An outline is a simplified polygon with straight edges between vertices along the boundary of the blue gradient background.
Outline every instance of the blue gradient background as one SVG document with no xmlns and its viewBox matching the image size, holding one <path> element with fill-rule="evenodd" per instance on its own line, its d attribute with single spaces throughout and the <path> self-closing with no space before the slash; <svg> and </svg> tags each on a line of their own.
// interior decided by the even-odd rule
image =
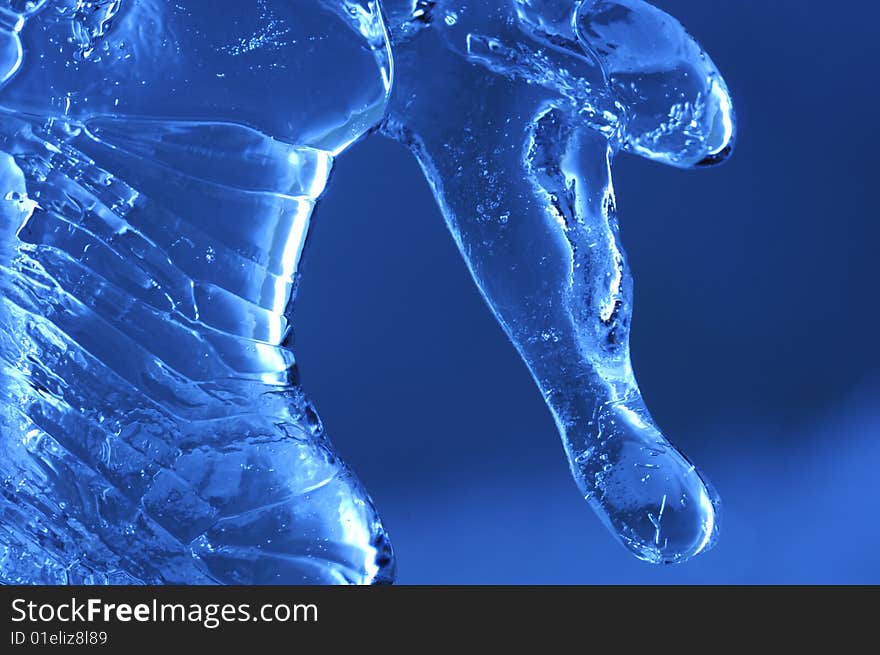
<svg viewBox="0 0 880 655">
<path fill-rule="evenodd" d="M 371 490 L 396 546 L 402 583 L 880 583 L 880 428 L 877 284 L 877 125 L 878 5 L 864 1 L 825 5 L 792 0 L 658 0 L 655 4 L 677 16 L 709 50 L 733 92 L 739 121 L 738 149 L 729 165 L 711 171 L 681 172 L 622 155 L 614 172 L 623 234 L 636 282 L 633 359 L 640 385 L 659 424 L 711 479 L 724 499 L 721 541 L 712 552 L 684 565 L 657 567 L 636 561 L 607 534 L 573 485 L 551 418 L 525 368 L 484 305 L 461 260 L 415 162 L 399 145 L 373 136 L 340 158 L 331 188 L 316 216 L 295 316 L 297 353 L 305 388 L 315 400 L 335 444 Z"/>
</svg>

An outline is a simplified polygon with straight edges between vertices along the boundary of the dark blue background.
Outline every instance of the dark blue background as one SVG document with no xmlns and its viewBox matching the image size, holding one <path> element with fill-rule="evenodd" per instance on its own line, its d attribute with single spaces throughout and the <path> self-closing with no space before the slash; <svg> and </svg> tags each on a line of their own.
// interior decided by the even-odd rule
<svg viewBox="0 0 880 655">
<path fill-rule="evenodd" d="M 633 560 L 604 530 L 572 484 L 552 421 L 525 368 L 485 307 L 453 245 L 415 161 L 398 145 L 373 136 L 340 159 L 331 189 L 317 213 L 295 318 L 298 356 L 304 382 L 339 449 L 371 490 L 398 550 L 400 583 L 501 583 L 880 582 L 880 434 L 877 267 L 878 119 L 878 6 L 873 2 L 809 3 L 798 0 L 657 1 L 658 5 L 677 16 L 708 49 L 733 91 L 739 122 L 739 146 L 731 163 L 717 170 L 685 172 L 622 156 L 616 161 L 615 176 L 624 239 L 635 276 L 634 363 L 641 387 L 661 427 L 714 481 L 724 501 L 721 540 L 715 550 L 688 564 L 660 568 Z"/>
</svg>

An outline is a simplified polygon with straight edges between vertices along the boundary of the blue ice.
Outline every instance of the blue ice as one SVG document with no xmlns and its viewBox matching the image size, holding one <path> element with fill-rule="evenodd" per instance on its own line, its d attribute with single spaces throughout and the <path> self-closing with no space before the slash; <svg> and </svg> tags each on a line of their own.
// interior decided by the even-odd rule
<svg viewBox="0 0 880 655">
<path fill-rule="evenodd" d="M 735 122 L 725 83 L 707 55 L 673 18 L 641 0 L 467 2 L 463 1 L 269 0 L 215 2 L 144 0 L 0 0 L 0 582 L 45 584 L 306 584 L 391 582 L 396 568 L 390 542 L 368 493 L 337 454 L 299 381 L 290 319 L 309 222 L 338 156 L 364 135 L 377 130 L 410 146 L 427 176 L 446 221 L 486 301 L 525 361 L 555 418 L 577 485 L 609 529 L 638 557 L 653 562 L 683 561 L 711 547 L 718 533 L 718 501 L 707 482 L 653 423 L 636 384 L 628 356 L 632 284 L 619 236 L 610 166 L 620 150 L 686 169 L 721 162 L 731 153 Z"/>
</svg>

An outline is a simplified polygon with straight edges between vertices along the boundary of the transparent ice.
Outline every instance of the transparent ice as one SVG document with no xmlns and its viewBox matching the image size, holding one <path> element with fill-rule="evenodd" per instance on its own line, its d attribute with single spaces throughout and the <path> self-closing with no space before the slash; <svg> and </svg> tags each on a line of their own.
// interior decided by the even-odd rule
<svg viewBox="0 0 880 655">
<path fill-rule="evenodd" d="M 718 532 L 718 499 L 692 464 L 670 444 L 649 416 L 633 375 L 628 351 L 633 286 L 619 236 L 610 167 L 613 156 L 621 149 L 682 168 L 721 162 L 731 150 L 734 128 L 730 101 L 724 82 L 707 55 L 673 18 L 641 0 L 523 0 L 487 3 L 442 1 L 415 3 L 413 11 L 390 12 L 395 70 L 386 133 L 406 143 L 418 158 L 471 273 L 499 321 L 529 367 L 557 423 L 576 482 L 599 516 L 637 557 L 653 562 L 679 562 L 710 548 Z"/>
<path fill-rule="evenodd" d="M 0 92 L 3 195 L 0 237 L 2 351 L 0 577 L 6 582 L 79 583 L 358 583 L 388 581 L 394 573 L 389 543 L 368 496 L 347 467 L 335 456 L 314 410 L 297 383 L 287 311 L 299 278 L 298 263 L 315 201 L 323 190 L 336 155 L 382 119 L 389 86 L 389 59 L 384 27 L 376 4 L 329 2 L 257 2 L 59 1 L 33 7 L 21 26 L 22 4 L 5 2 L 7 67 L 15 66 L 17 32 L 25 51 L 21 67 Z"/>
<path fill-rule="evenodd" d="M 415 151 L 478 286 L 529 367 L 555 416 L 577 482 L 595 510 L 636 556 L 651 561 L 681 561 L 710 547 L 717 532 L 717 500 L 701 476 L 653 425 L 634 380 L 627 351 L 632 286 L 618 236 L 609 166 L 619 149 L 684 168 L 722 161 L 729 153 L 735 128 L 725 83 L 705 54 L 673 18 L 641 1 L 455 1 L 255 0 L 0 0 L 0 536 L 0 583 L 373 583 L 393 580 L 395 558 L 369 495 L 335 452 L 297 377 L 289 318 L 310 218 L 337 156 L 372 129 L 401 140 Z"/>
</svg>

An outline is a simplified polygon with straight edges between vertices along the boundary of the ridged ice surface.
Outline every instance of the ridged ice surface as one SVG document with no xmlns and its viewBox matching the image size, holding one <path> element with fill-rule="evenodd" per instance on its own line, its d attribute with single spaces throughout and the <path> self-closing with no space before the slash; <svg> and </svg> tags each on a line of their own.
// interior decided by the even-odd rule
<svg viewBox="0 0 880 655">
<path fill-rule="evenodd" d="M 258 2 L 252 3 L 50 2 L 26 15 L 23 3 L 4 3 L 4 17 L 19 8 L 19 20 L 4 23 L 4 38 L 21 41 L 23 58 L 6 57 L 8 83 L 0 92 L 0 527 L 0 583 L 364 583 L 389 581 L 394 573 L 390 545 L 369 497 L 332 448 L 296 377 L 287 312 L 299 275 L 299 260 L 312 211 L 329 178 L 334 156 L 381 118 L 388 87 L 388 59 L 378 10 L 371 4 Z M 332 71 L 329 57 L 343 56 Z"/>
<path fill-rule="evenodd" d="M 656 427 L 643 401 L 630 366 L 629 337 L 633 286 L 621 243 L 610 166 L 620 148 L 674 166 L 687 167 L 721 162 L 731 150 L 734 129 L 731 105 L 723 79 L 700 47 L 673 18 L 640 0 L 519 0 L 485 3 L 442 1 L 413 3 L 390 16 L 396 77 L 385 132 L 409 146 L 419 159 L 475 280 L 504 329 L 528 365 L 557 422 L 575 481 L 604 522 L 638 558 L 653 562 L 678 562 L 703 552 L 713 544 L 718 531 L 718 500 L 702 476 Z"/>
<path fill-rule="evenodd" d="M 0 513 L 0 583 L 372 583 L 392 580 L 394 563 L 389 541 L 367 493 L 334 451 L 297 378 L 289 319 L 311 215 L 339 154 L 373 128 L 405 143 L 416 154 L 477 285 L 530 369 L 556 420 L 575 480 L 598 515 L 636 556 L 652 562 L 679 562 L 710 548 L 718 532 L 718 501 L 705 480 L 654 424 L 641 396 L 628 358 L 632 284 L 620 238 L 611 174 L 612 158 L 621 150 L 683 168 L 720 163 L 731 151 L 735 124 L 727 89 L 710 59 L 674 18 L 639 0 L 386 0 L 381 8 L 376 0 L 0 0 Z"/>
</svg>

